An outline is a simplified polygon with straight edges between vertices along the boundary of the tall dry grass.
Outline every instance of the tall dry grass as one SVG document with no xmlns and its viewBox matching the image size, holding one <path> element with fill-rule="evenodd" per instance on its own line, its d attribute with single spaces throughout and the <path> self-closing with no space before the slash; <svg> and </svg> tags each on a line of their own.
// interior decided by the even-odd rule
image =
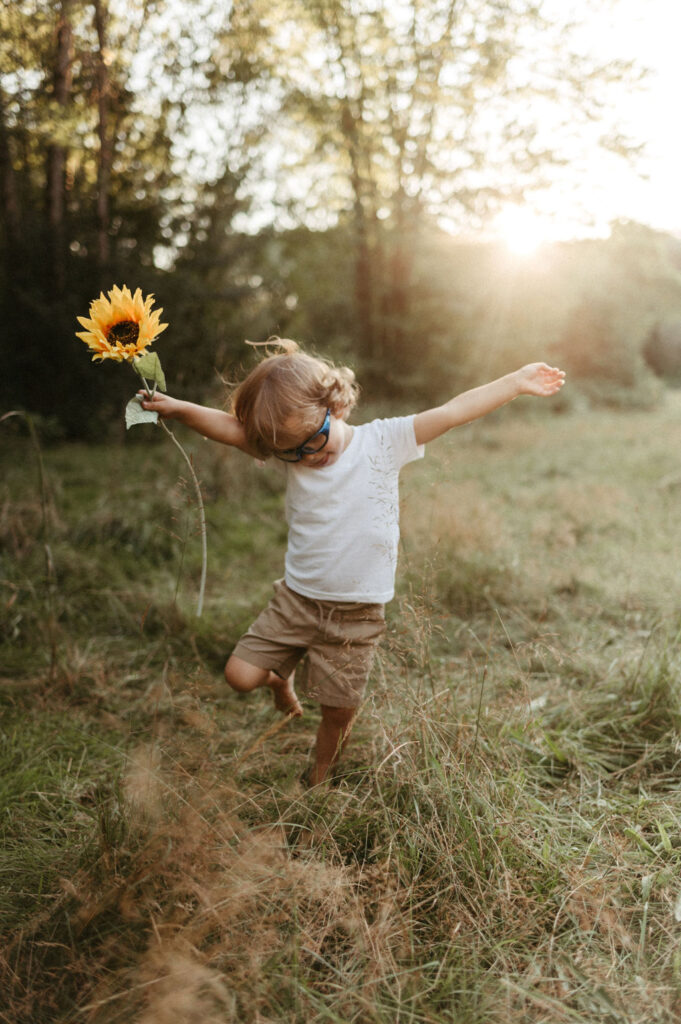
<svg viewBox="0 0 681 1024">
<path fill-rule="evenodd" d="M 316 710 L 278 730 L 265 693 L 243 700 L 225 691 L 219 676 L 224 654 L 267 592 L 283 548 L 280 487 L 258 471 L 199 452 L 214 552 L 204 619 L 192 616 L 198 561 L 192 522 L 184 530 L 185 499 L 170 473 L 151 478 L 146 453 L 132 448 L 123 474 L 119 452 L 61 448 L 45 451 L 56 583 L 56 670 L 51 677 L 40 544 L 29 524 L 40 522 L 34 480 L 19 459 L 6 465 L 0 492 L 4 610 L 0 789 L 3 811 L 0 1021 L 51 1022 L 366 1022 L 671 1024 L 681 1015 L 681 810 L 677 782 L 681 758 L 679 619 L 674 558 L 678 416 L 674 405 L 651 416 L 510 420 L 458 435 L 405 477 L 401 585 L 370 691 L 333 785 L 307 790 L 301 780 L 314 740 Z"/>
</svg>

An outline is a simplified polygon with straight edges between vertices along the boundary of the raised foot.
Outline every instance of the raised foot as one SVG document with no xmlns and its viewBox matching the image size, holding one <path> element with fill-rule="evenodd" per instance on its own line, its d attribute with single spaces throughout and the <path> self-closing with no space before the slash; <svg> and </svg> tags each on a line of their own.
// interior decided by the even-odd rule
<svg viewBox="0 0 681 1024">
<path fill-rule="evenodd" d="M 283 680 L 279 677 L 275 676 L 269 683 L 273 692 L 275 708 L 285 714 L 291 714 L 298 717 L 303 715 L 303 708 L 294 690 L 292 678 Z"/>
</svg>

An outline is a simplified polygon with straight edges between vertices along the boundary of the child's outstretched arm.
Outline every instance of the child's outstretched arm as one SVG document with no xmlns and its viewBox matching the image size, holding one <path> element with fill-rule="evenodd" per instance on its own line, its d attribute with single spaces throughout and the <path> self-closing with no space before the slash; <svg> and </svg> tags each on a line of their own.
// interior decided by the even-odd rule
<svg viewBox="0 0 681 1024">
<path fill-rule="evenodd" d="M 223 444 L 233 446 L 251 455 L 255 455 L 248 447 L 243 426 L 235 416 L 224 411 L 176 399 L 157 391 L 152 397 L 145 391 L 139 391 L 143 409 L 157 412 L 161 418 L 176 420 L 205 437 Z"/>
<path fill-rule="evenodd" d="M 531 363 L 516 371 L 489 383 L 458 395 L 443 405 L 417 414 L 414 421 L 416 444 L 428 443 L 451 429 L 481 417 L 521 395 L 547 397 L 558 392 L 563 385 L 565 377 L 564 371 L 543 363 Z"/>
</svg>

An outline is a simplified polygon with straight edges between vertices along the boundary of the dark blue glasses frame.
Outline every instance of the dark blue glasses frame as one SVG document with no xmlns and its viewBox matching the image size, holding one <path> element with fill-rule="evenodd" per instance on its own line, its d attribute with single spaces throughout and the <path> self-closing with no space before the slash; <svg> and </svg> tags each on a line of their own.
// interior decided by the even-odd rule
<svg viewBox="0 0 681 1024">
<path fill-rule="evenodd" d="M 330 429 L 330 409 L 327 409 L 325 417 L 322 426 L 301 445 L 295 448 L 284 450 L 280 452 L 274 452 L 275 457 L 283 461 L 290 462 L 297 462 L 302 460 L 304 456 L 314 454 L 322 450 L 328 442 Z M 310 446 L 310 443 L 320 436 L 324 439 L 318 446 Z"/>
</svg>

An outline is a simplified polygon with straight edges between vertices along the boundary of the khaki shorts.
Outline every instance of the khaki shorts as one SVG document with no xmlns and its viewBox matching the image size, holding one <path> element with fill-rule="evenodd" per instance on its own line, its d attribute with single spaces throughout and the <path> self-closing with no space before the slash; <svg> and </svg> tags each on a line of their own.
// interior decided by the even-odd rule
<svg viewBox="0 0 681 1024">
<path fill-rule="evenodd" d="M 385 629 L 384 605 L 378 604 L 324 601 L 307 598 L 291 590 L 282 579 L 274 583 L 275 596 L 239 641 L 232 654 L 253 665 L 272 671 L 284 678 L 288 677 L 306 653 L 308 657 L 307 681 L 303 692 L 320 703 L 335 707 L 356 707 L 361 701 L 378 642 Z"/>
</svg>

